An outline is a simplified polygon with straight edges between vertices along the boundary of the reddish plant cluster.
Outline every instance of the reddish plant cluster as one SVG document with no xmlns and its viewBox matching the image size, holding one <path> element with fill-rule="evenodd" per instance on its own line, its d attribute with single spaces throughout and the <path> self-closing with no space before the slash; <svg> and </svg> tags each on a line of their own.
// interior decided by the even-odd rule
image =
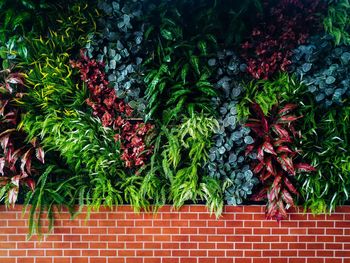
<svg viewBox="0 0 350 263">
<path fill-rule="evenodd" d="M 86 100 L 88 105 L 93 109 L 93 115 L 99 117 L 104 127 L 111 127 L 119 133 L 115 135 L 115 140 L 120 142 L 123 153 L 121 158 L 125 162 L 125 166 L 131 168 L 143 166 L 148 157 L 152 152 L 152 147 L 145 144 L 145 141 L 151 130 L 153 130 L 153 125 L 139 121 L 134 121 L 131 119 L 133 112 L 131 107 L 122 100 L 117 98 L 115 90 L 110 87 L 104 69 L 104 63 L 96 61 L 87 57 L 82 49 L 80 61 L 71 61 L 71 66 L 80 70 L 82 80 L 86 83 L 90 93 L 90 97 Z"/>
<path fill-rule="evenodd" d="M 21 92 L 24 88 L 24 84 L 23 75 L 16 73 L 12 73 L 8 70 L 0 72 L 2 81 L 0 84 L 0 176 L 0 187 L 8 186 L 7 196 L 9 204 L 14 204 L 17 200 L 20 185 L 27 185 L 30 189 L 34 190 L 35 186 L 35 181 L 31 176 L 36 170 L 32 168 L 33 154 L 40 162 L 44 163 L 44 151 L 38 144 L 36 139 L 29 144 L 25 143 L 23 138 L 27 137 L 21 131 L 17 129 L 20 119 L 20 112 L 19 108 L 13 105 L 14 99 L 21 97 L 23 93 Z"/>
<path fill-rule="evenodd" d="M 247 64 L 247 70 L 255 79 L 267 79 L 277 71 L 286 71 L 291 62 L 292 50 L 298 45 L 305 43 L 310 33 L 320 28 L 319 19 L 314 15 L 319 10 L 323 10 L 319 0 L 308 0 L 304 1 L 298 0 L 281 0 L 278 5 L 272 6 L 266 2 L 264 4 L 266 10 L 264 15 L 259 15 L 260 24 L 254 28 L 248 40 L 242 44 L 242 55 Z"/>
<path fill-rule="evenodd" d="M 260 201 L 267 198 L 266 218 L 280 220 L 287 216 L 286 211 L 289 207 L 294 207 L 293 195 L 298 195 L 298 191 L 293 184 L 291 178 L 298 172 L 310 172 L 315 171 L 315 168 L 308 164 L 304 163 L 295 163 L 295 159 L 299 155 L 299 151 L 292 148 L 293 144 L 297 138 L 301 138 L 301 134 L 295 130 L 294 123 L 299 117 L 290 114 L 297 106 L 293 104 L 287 104 L 281 108 L 276 105 L 271 111 L 269 116 L 265 116 L 261 108 L 258 104 L 254 103 L 251 107 L 252 118 L 249 119 L 246 125 L 252 129 L 254 140 L 254 144 L 248 146 L 246 155 L 253 151 L 257 153 L 257 161 L 253 166 L 253 171 L 259 178 L 263 186 L 259 193 L 253 196 L 253 200 Z"/>
</svg>

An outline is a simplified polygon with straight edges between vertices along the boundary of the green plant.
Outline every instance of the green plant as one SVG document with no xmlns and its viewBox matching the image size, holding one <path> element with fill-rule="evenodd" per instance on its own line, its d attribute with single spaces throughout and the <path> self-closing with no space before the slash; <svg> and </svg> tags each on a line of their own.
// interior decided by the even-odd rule
<svg viewBox="0 0 350 263">
<path fill-rule="evenodd" d="M 207 113 L 213 112 L 209 100 L 217 94 L 210 80 L 212 70 L 207 64 L 208 56 L 215 48 L 217 44 L 214 35 L 208 33 L 204 30 L 199 31 L 202 33 L 186 35 L 187 28 L 182 28 L 180 22 L 181 14 L 164 10 L 160 14 L 158 19 L 154 24 L 158 23 L 158 26 L 151 26 L 146 31 L 145 36 L 148 41 L 153 40 L 156 49 L 150 55 L 149 59 L 144 62 L 144 66 L 149 68 L 145 80 L 147 87 L 145 93 L 145 97 L 148 102 L 146 120 L 159 117 L 164 121 L 162 122 L 166 124 L 173 120 L 178 120 L 181 113 L 186 112 L 190 115 L 194 113 L 203 111 Z"/>
<path fill-rule="evenodd" d="M 341 0 L 337 1 L 331 1 L 330 5 L 328 8 L 328 15 L 324 18 L 323 23 L 325 31 L 333 37 L 335 45 L 343 44 L 348 45 L 350 44 L 349 23 L 350 25 L 350 5 L 349 0 Z"/>
<path fill-rule="evenodd" d="M 220 185 L 217 180 L 213 179 L 201 174 L 205 173 L 204 166 L 208 160 L 208 156 L 211 145 L 211 138 L 215 130 L 219 128 L 216 120 L 201 113 L 188 117 L 184 117 L 184 121 L 180 126 L 176 126 L 165 132 L 168 143 L 164 147 L 162 154 L 163 159 L 170 163 L 168 167 L 165 163 L 163 166 L 164 171 L 171 181 L 171 199 L 175 207 L 180 208 L 186 201 L 191 200 L 195 202 L 199 199 L 205 199 L 208 205 L 217 215 L 221 214 L 223 203 L 223 199 Z"/>
<path fill-rule="evenodd" d="M 314 213 L 319 213 L 332 212 L 337 205 L 341 205 L 349 199 L 350 179 L 350 160 L 348 152 L 350 139 L 348 129 L 350 123 L 349 119 L 350 109 L 349 105 L 330 109 L 325 112 L 311 100 L 311 101 L 302 108 L 301 112 L 305 117 L 300 127 L 303 131 L 301 149 L 303 153 L 303 158 L 311 163 L 317 169 L 317 173 L 309 173 L 298 176 L 298 180 L 300 185 L 300 192 L 302 196 L 301 202 Z"/>
<path fill-rule="evenodd" d="M 265 80 L 253 81 L 245 85 L 245 92 L 242 97 L 237 104 L 237 108 L 238 116 L 240 120 L 245 120 L 249 115 L 249 106 L 253 101 L 260 105 L 260 106 L 265 115 L 270 111 L 275 104 L 284 102 L 293 101 L 299 98 L 302 99 L 302 95 L 305 91 L 305 86 L 301 82 L 297 81 L 295 77 L 291 76 L 286 73 L 281 73 L 276 79 L 272 80 Z"/>
</svg>

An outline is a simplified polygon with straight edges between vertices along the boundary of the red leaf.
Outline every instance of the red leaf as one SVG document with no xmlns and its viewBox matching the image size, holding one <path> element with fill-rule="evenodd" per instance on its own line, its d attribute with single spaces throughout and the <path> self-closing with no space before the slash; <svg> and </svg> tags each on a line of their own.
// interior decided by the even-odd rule
<svg viewBox="0 0 350 263">
<path fill-rule="evenodd" d="M 264 172 L 266 173 L 262 173 L 260 176 L 260 180 L 263 182 L 264 182 L 272 176 L 273 175 L 269 172 Z"/>
<path fill-rule="evenodd" d="M 276 151 L 278 153 L 294 153 L 289 147 L 285 146 L 279 146 Z"/>
<path fill-rule="evenodd" d="M 9 101 L 10 100 L 3 100 L 3 98 L 0 102 L 0 115 L 3 116 L 4 114 L 5 109 Z"/>
<path fill-rule="evenodd" d="M 254 146 L 252 143 L 250 146 L 249 144 L 246 148 L 245 153 L 246 156 L 252 152 L 254 148 Z"/>
<path fill-rule="evenodd" d="M 304 116 L 299 116 L 299 117 L 292 115 L 285 115 L 287 116 L 283 116 L 276 122 L 279 123 L 287 123 L 287 124 L 297 120 L 303 117 Z"/>
<path fill-rule="evenodd" d="M 290 181 L 287 177 L 284 177 L 283 183 L 284 181 L 284 183 L 287 187 L 289 191 L 296 195 L 300 195 L 299 194 L 297 190 Z"/>
<path fill-rule="evenodd" d="M 290 143 L 292 142 L 291 139 L 285 138 L 281 139 L 276 140 L 274 143 L 273 143 L 275 147 L 282 145 L 284 143 Z"/>
<path fill-rule="evenodd" d="M 253 172 L 253 173 L 257 174 L 258 173 L 264 168 L 264 164 L 261 162 L 260 162 L 254 167 Z"/>
<path fill-rule="evenodd" d="M 296 168 L 297 172 L 311 172 L 316 171 L 315 167 L 312 166 L 306 163 L 298 163 L 297 165 L 296 163 L 294 167 Z"/>
<path fill-rule="evenodd" d="M 277 202 L 279 214 L 277 214 L 275 219 L 278 221 L 280 221 L 282 219 L 287 218 L 287 213 L 285 209 L 284 205 L 282 201 L 279 201 Z"/>
<path fill-rule="evenodd" d="M 26 178 L 24 181 L 27 186 L 33 191 L 34 191 L 35 187 L 35 181 L 31 178 Z"/>
<path fill-rule="evenodd" d="M 0 174 L 3 175 L 4 175 L 4 171 L 3 170 L 5 166 L 5 159 L 6 158 L 2 157 L 0 159 Z"/>
<path fill-rule="evenodd" d="M 17 130 L 15 129 L 9 129 L 5 131 L 0 134 L 0 144 L 3 150 L 6 152 L 6 151 L 8 144 L 10 136 L 11 133 Z"/>
<path fill-rule="evenodd" d="M 44 164 L 45 162 L 44 158 L 45 154 L 43 149 L 42 147 L 38 147 L 37 149 L 36 147 L 36 156 L 38 160 Z"/>
<path fill-rule="evenodd" d="M 273 147 L 271 143 L 267 141 L 265 141 L 262 147 L 263 151 L 264 151 L 271 154 L 276 155 L 277 155 L 276 152 L 275 152 Z"/>
<path fill-rule="evenodd" d="M 294 207 L 294 202 L 293 198 L 290 194 L 285 188 L 282 192 L 281 198 L 282 196 L 282 198 L 289 207 Z"/>
<path fill-rule="evenodd" d="M 262 162 L 264 161 L 264 156 L 263 147 L 261 146 L 259 146 L 257 152 L 257 159 Z"/>
<path fill-rule="evenodd" d="M 265 116 L 262 109 L 259 104 L 254 102 L 254 103 L 251 104 L 251 108 L 254 113 L 260 118 L 258 119 L 262 119 L 266 117 Z"/>
<path fill-rule="evenodd" d="M 266 164 L 267 171 L 273 175 L 274 176 L 276 175 L 276 171 L 274 166 L 273 166 L 271 157 L 269 158 L 267 158 L 266 162 L 265 166 Z"/>
<path fill-rule="evenodd" d="M 262 128 L 265 133 L 268 132 L 269 128 L 269 126 L 266 118 L 259 104 L 255 103 L 252 103 L 251 108 L 252 110 L 260 120 L 261 122 Z"/>
<path fill-rule="evenodd" d="M 286 139 L 290 140 L 290 136 L 287 130 L 283 129 L 281 125 L 275 124 L 273 126 L 272 124 L 272 129 L 280 138 L 281 139 Z"/>
<path fill-rule="evenodd" d="M 279 110 L 278 115 L 284 116 L 283 115 L 287 114 L 292 111 L 298 107 L 296 104 L 286 104 L 283 108 Z"/>
<path fill-rule="evenodd" d="M 23 172 L 27 172 L 29 175 L 31 172 L 31 163 L 32 157 L 31 159 L 32 155 L 31 157 L 33 149 L 34 148 L 30 148 L 21 158 L 21 171 Z"/>
<path fill-rule="evenodd" d="M 277 160 L 281 165 L 282 169 L 289 173 L 293 175 L 295 175 L 295 171 L 293 166 L 293 162 L 291 158 L 286 155 L 288 154 L 282 154 L 281 156 L 277 158 Z"/>
<path fill-rule="evenodd" d="M 260 201 L 266 198 L 267 196 L 267 192 L 268 188 L 266 187 L 265 187 L 259 191 L 258 194 L 253 195 L 251 199 L 254 201 Z"/>
</svg>

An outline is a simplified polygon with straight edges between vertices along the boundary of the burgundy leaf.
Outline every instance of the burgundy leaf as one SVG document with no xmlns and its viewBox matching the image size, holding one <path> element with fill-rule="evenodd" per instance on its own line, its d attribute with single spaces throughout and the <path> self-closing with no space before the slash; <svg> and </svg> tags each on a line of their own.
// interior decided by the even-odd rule
<svg viewBox="0 0 350 263">
<path fill-rule="evenodd" d="M 3 116 L 4 116 L 4 112 L 7 105 L 9 101 L 10 100 L 0 100 L 0 115 Z"/>
<path fill-rule="evenodd" d="M 245 153 L 246 156 L 250 154 L 254 149 L 255 146 L 251 144 L 252 145 L 248 145 L 246 148 Z"/>
<path fill-rule="evenodd" d="M 287 115 L 283 116 L 280 118 L 279 119 L 277 122 L 278 123 L 284 123 L 288 124 L 299 119 L 303 117 L 304 116 L 299 116 L 299 117 L 292 115 Z"/>
<path fill-rule="evenodd" d="M 272 128 L 275 133 L 281 138 L 279 139 L 285 139 L 290 140 L 290 136 L 287 130 L 283 129 L 281 125 L 275 124 L 271 126 L 273 127 Z"/>
<path fill-rule="evenodd" d="M 290 181 L 287 177 L 284 177 L 283 183 L 284 181 L 284 183 L 287 187 L 289 191 L 296 195 L 300 195 L 299 194 L 297 190 Z"/>
<path fill-rule="evenodd" d="M 266 159 L 266 167 L 267 171 L 273 175 L 274 176 L 276 175 L 276 171 L 272 163 L 272 158 L 270 157 Z"/>
<path fill-rule="evenodd" d="M 285 189 L 282 192 L 282 198 L 287 205 L 291 207 L 294 207 L 294 201 L 292 197 L 289 192 Z"/>
<path fill-rule="evenodd" d="M 262 162 L 264 161 L 264 154 L 263 147 L 261 146 L 259 146 L 257 150 L 257 159 Z"/>
<path fill-rule="evenodd" d="M 30 150 L 25 151 L 27 152 L 21 157 L 21 171 L 30 174 L 31 172 L 31 164 L 33 148 L 28 149 Z"/>
<path fill-rule="evenodd" d="M 278 111 L 278 115 L 282 116 L 287 114 L 294 110 L 298 107 L 296 104 L 286 104 L 283 108 Z"/>
<path fill-rule="evenodd" d="M 297 163 L 299 164 L 295 164 L 295 166 L 294 166 L 298 173 L 299 172 L 311 172 L 316 171 L 315 167 L 312 166 L 306 163 Z"/>
<path fill-rule="evenodd" d="M 253 172 L 254 173 L 256 174 L 260 172 L 264 167 L 264 163 L 261 162 L 259 163 L 254 167 Z"/>
<path fill-rule="evenodd" d="M 279 146 L 276 151 L 278 153 L 295 153 L 287 146 Z"/>
<path fill-rule="evenodd" d="M 44 164 L 45 162 L 45 158 L 44 160 L 45 155 L 44 151 L 42 147 L 38 147 L 37 149 L 36 147 L 36 157 L 40 162 Z"/>
<path fill-rule="evenodd" d="M 285 143 L 290 143 L 292 142 L 291 139 L 285 138 L 281 139 L 276 140 L 273 144 L 275 144 L 273 145 L 277 147 Z"/>
<path fill-rule="evenodd" d="M 254 201 L 260 201 L 266 198 L 267 194 L 267 192 L 268 188 L 266 187 L 262 189 L 258 192 L 258 194 L 253 195 L 251 199 Z"/>
<path fill-rule="evenodd" d="M 281 165 L 282 169 L 289 173 L 293 175 L 295 175 L 295 172 L 292 159 L 286 154 L 283 154 L 277 158 L 277 160 Z"/>
<path fill-rule="evenodd" d="M 24 182 L 33 192 L 35 188 L 35 181 L 31 178 L 26 178 L 25 180 L 24 178 Z"/>
<path fill-rule="evenodd" d="M 275 152 L 273 147 L 271 143 L 266 141 L 265 141 L 262 147 L 263 151 L 264 151 L 271 154 L 276 155 L 277 155 L 276 152 Z"/>
</svg>

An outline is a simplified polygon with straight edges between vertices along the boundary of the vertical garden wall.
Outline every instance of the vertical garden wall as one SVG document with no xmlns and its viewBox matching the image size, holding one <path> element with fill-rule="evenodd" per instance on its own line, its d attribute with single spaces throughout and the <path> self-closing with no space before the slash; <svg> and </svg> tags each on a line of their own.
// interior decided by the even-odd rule
<svg viewBox="0 0 350 263">
<path fill-rule="evenodd" d="M 349 127 L 350 101 L 350 46 L 349 26 L 350 5 L 348 0 L 305 0 L 187 1 L 149 0 L 145 1 L 73 0 L 66 1 L 2 0 L 0 4 L 0 199 L 7 207 L 22 203 L 29 214 L 29 234 L 40 233 L 42 217 L 48 217 L 52 221 L 57 210 L 64 207 L 74 216 L 86 208 L 88 214 L 101 208 L 129 204 L 136 210 L 155 211 L 167 203 L 178 209 L 185 204 L 203 203 L 219 218 L 225 205 L 236 205 L 264 202 L 266 219 L 282 220 L 288 218 L 288 210 L 298 205 L 316 214 L 331 213 L 349 200 L 350 182 Z"/>
</svg>

